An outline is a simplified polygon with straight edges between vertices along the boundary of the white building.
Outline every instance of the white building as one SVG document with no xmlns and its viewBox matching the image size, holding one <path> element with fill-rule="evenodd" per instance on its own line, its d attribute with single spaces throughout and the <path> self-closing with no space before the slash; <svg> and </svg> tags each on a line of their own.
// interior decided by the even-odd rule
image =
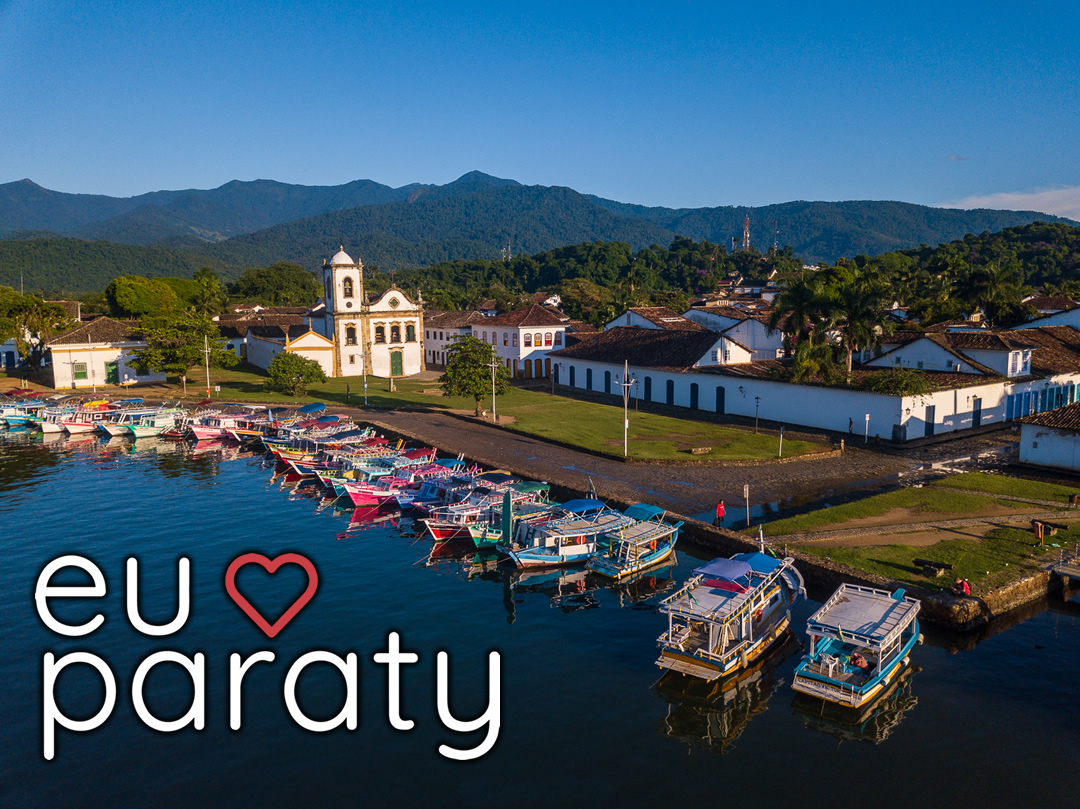
<svg viewBox="0 0 1080 809">
<path fill-rule="evenodd" d="M 1073 404 L 1063 408 L 1024 418 L 1021 424 L 1019 457 L 1020 462 L 1080 472 L 1080 404 Z"/>
<path fill-rule="evenodd" d="M 548 354 L 564 347 L 568 320 L 558 316 L 543 306 L 533 305 L 525 308 L 486 318 L 482 322 L 471 325 L 472 336 L 495 347 L 497 355 L 513 376 L 527 379 L 548 377 L 551 365 Z"/>
<path fill-rule="evenodd" d="M 137 321 L 118 321 L 103 316 L 87 322 L 48 343 L 52 360 L 53 387 L 57 389 L 79 389 L 105 385 L 124 385 L 165 382 L 166 374 L 139 370 L 131 364 L 133 350 L 147 348 L 146 343 L 136 336 Z"/>
<path fill-rule="evenodd" d="M 327 339 L 333 347 L 331 376 L 357 376 L 365 373 L 383 377 L 411 376 L 420 373 L 425 367 L 422 319 L 422 300 L 413 301 L 400 289 L 393 287 L 372 300 L 364 292 L 362 263 L 341 250 L 323 268 L 324 300 L 309 313 L 309 321 L 313 330 Z"/>
<path fill-rule="evenodd" d="M 683 316 L 666 307 L 633 307 L 603 326 L 605 331 L 617 327 L 632 327 L 652 329 L 695 331 L 703 331 L 706 327 Z"/>
<path fill-rule="evenodd" d="M 901 355 L 915 361 L 915 351 L 935 351 L 935 357 L 961 361 L 961 370 L 940 371 L 923 368 L 927 377 L 938 389 L 923 395 L 894 395 L 874 393 L 861 385 L 872 375 L 895 366 L 895 356 L 882 355 L 877 366 L 863 366 L 855 371 L 855 383 L 851 388 L 811 384 L 794 384 L 776 380 L 773 375 L 782 365 L 777 361 L 749 361 L 749 350 L 722 334 L 703 333 L 726 341 L 713 347 L 700 333 L 618 328 L 552 355 L 556 382 L 580 389 L 615 393 L 626 360 L 637 383 L 631 394 L 644 400 L 709 412 L 759 418 L 776 422 L 901 441 L 1003 422 L 1077 402 L 1077 386 L 1080 382 L 1080 331 L 1058 327 L 1007 333 L 1010 344 L 997 358 L 983 345 L 970 348 L 1002 371 L 961 354 L 945 352 L 931 340 Z M 1009 376 L 1013 350 L 1023 355 L 1030 350 L 1026 374 Z"/>
<path fill-rule="evenodd" d="M 472 336 L 472 326 L 483 323 L 489 319 L 481 311 L 443 311 L 437 312 L 427 311 L 423 313 L 425 360 L 428 365 L 445 366 L 447 349 L 455 340 L 465 336 Z"/>
<path fill-rule="evenodd" d="M 250 327 L 246 330 L 245 357 L 251 364 L 264 369 L 268 368 L 274 357 L 283 352 L 292 353 L 317 362 L 328 377 L 333 377 L 335 368 L 335 347 L 332 340 L 316 332 L 308 325 L 276 326 L 259 325 Z"/>
<path fill-rule="evenodd" d="M 771 332 L 768 327 L 768 315 L 744 310 L 738 307 L 728 306 L 711 306 L 707 307 L 693 307 L 684 313 L 684 317 L 711 330 L 727 334 L 752 350 L 754 360 L 773 359 L 784 356 L 784 334 L 778 329 Z"/>
</svg>

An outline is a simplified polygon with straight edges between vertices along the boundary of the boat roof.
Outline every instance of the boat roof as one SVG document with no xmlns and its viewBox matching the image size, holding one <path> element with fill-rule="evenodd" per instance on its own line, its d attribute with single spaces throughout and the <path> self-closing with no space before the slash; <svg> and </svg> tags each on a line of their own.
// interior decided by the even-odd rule
<svg viewBox="0 0 1080 809">
<path fill-rule="evenodd" d="M 596 499 L 585 498 L 581 499 L 575 499 L 561 504 L 561 508 L 571 513 L 578 514 L 584 513 L 605 508 L 604 503 Z"/>
<path fill-rule="evenodd" d="M 449 468 L 456 467 L 462 467 L 466 465 L 464 460 L 453 458 L 448 459 L 440 459 L 433 462 L 437 465 Z"/>
<path fill-rule="evenodd" d="M 793 560 L 777 560 L 760 553 L 752 552 L 739 554 L 729 558 L 715 559 L 693 571 L 703 577 L 695 583 L 692 579 L 683 589 L 663 602 L 664 609 L 672 613 L 697 616 L 714 620 L 724 621 L 737 614 L 743 605 L 764 587 L 772 587 L 766 578 L 757 579 L 755 583 L 749 574 L 756 571 L 766 577 Z M 755 564 L 765 567 L 765 563 L 773 563 L 768 571 L 755 570 Z"/>
<path fill-rule="evenodd" d="M 511 475 L 497 472 L 488 472 L 476 476 L 475 479 L 478 483 L 484 483 L 494 485 L 500 485 L 512 483 L 520 479 Z"/>
<path fill-rule="evenodd" d="M 325 403 L 315 402 L 297 409 L 297 412 L 309 414 L 320 412 L 326 409 Z"/>
<path fill-rule="evenodd" d="M 665 510 L 645 503 L 637 503 L 631 505 L 623 511 L 626 515 L 638 520 L 647 520 L 661 517 L 666 513 Z"/>
<path fill-rule="evenodd" d="M 771 573 L 782 565 L 782 561 L 772 556 L 759 552 L 746 552 L 734 556 L 733 559 L 745 562 L 752 568 L 754 572 L 764 575 Z"/>
<path fill-rule="evenodd" d="M 550 485 L 546 482 L 526 481 L 523 481 L 512 484 L 510 488 L 521 493 L 545 492 L 550 489 Z"/>
<path fill-rule="evenodd" d="M 920 608 L 919 601 L 905 597 L 903 589 L 892 593 L 883 590 L 844 583 L 807 622 L 807 632 L 812 635 L 834 637 L 846 642 L 855 641 L 870 647 L 879 647 L 914 621 Z"/>
<path fill-rule="evenodd" d="M 752 570 L 752 566 L 745 561 L 734 558 L 717 558 L 693 570 L 693 574 L 703 576 L 709 579 L 715 579 L 732 582 L 745 578 Z"/>
</svg>

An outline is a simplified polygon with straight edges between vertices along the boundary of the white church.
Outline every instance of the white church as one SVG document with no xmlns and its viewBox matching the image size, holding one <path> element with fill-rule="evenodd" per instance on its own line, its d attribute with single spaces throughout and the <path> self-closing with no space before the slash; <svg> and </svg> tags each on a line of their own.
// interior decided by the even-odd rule
<svg viewBox="0 0 1080 809">
<path fill-rule="evenodd" d="M 304 317 L 305 325 L 252 330 L 248 335 L 248 360 L 266 368 L 273 356 L 284 351 L 318 361 L 329 377 L 361 376 L 398 377 L 415 375 L 425 369 L 422 318 L 422 300 L 413 301 L 401 290 L 393 286 L 372 301 L 364 293 L 362 262 L 353 260 L 342 248 L 330 261 L 323 264 L 324 299 Z"/>
</svg>

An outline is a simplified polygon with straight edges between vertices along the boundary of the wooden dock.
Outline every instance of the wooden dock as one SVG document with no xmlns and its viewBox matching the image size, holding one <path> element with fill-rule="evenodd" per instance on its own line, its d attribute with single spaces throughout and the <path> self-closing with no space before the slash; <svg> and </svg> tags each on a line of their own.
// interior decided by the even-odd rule
<svg viewBox="0 0 1080 809">
<path fill-rule="evenodd" d="M 1080 581 L 1080 561 L 1074 560 L 1073 561 L 1060 563 L 1052 568 L 1052 571 L 1065 579 Z"/>
</svg>

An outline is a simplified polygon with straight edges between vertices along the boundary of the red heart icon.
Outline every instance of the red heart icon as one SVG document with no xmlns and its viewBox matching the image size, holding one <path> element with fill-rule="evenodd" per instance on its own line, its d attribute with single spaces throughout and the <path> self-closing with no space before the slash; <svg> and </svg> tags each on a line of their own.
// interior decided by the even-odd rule
<svg viewBox="0 0 1080 809">
<path fill-rule="evenodd" d="M 318 578 L 316 570 L 312 562 L 304 556 L 294 553 L 283 554 L 271 560 L 261 554 L 249 553 L 240 556 L 233 560 L 226 572 L 225 583 L 227 592 L 234 601 L 244 612 L 268 637 L 273 638 L 285 627 L 312 598 L 318 586 Z M 240 567 L 251 563 L 258 564 L 273 575 L 284 564 L 297 564 L 306 571 L 308 578 L 307 588 L 278 620 L 272 625 L 258 612 L 238 590 L 235 584 L 235 576 Z"/>
</svg>

